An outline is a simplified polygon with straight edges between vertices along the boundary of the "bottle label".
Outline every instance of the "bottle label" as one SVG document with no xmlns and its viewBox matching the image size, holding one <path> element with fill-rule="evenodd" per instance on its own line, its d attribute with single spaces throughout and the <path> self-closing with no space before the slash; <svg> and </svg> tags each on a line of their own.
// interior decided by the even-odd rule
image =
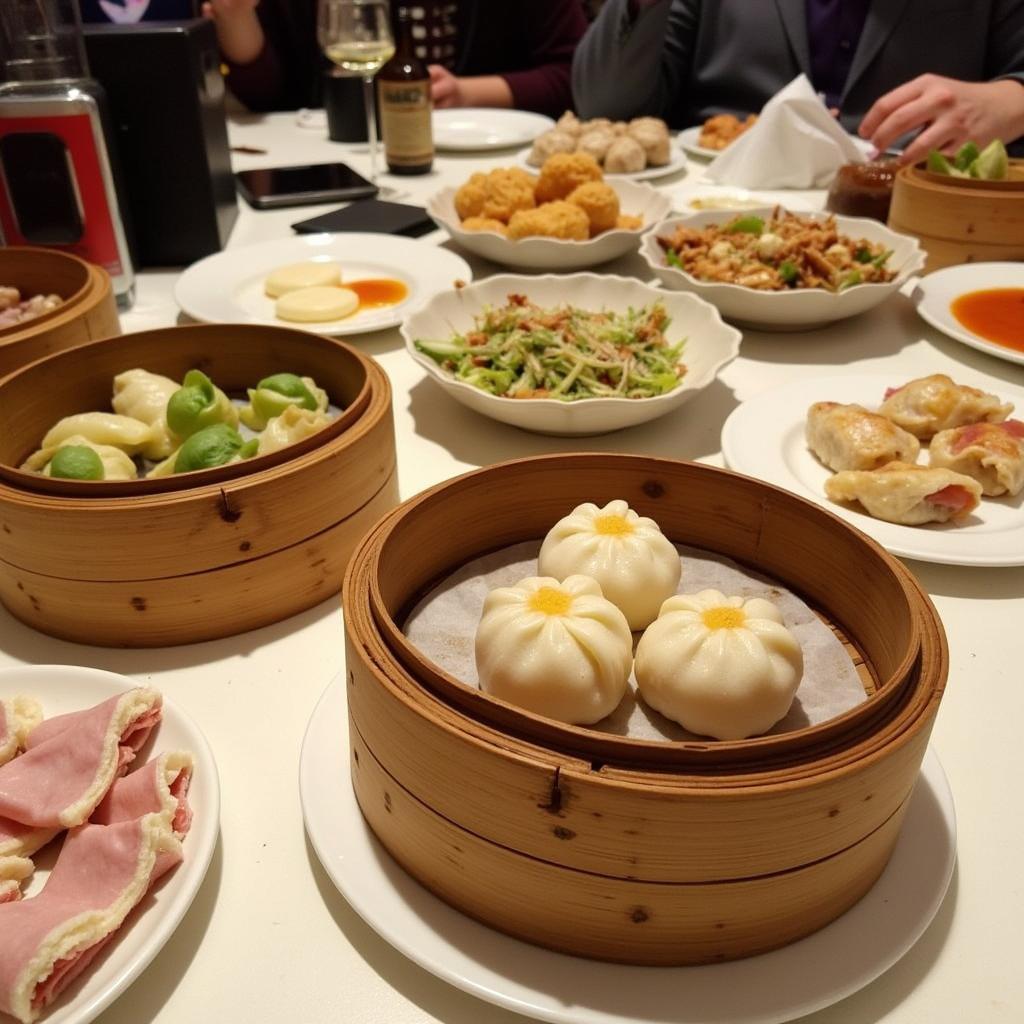
<svg viewBox="0 0 1024 1024">
<path fill-rule="evenodd" d="M 430 79 L 419 81 L 391 82 L 378 79 L 381 123 L 387 161 L 392 164 L 406 166 L 415 166 L 432 162 L 434 152 L 431 119 Z"/>
</svg>

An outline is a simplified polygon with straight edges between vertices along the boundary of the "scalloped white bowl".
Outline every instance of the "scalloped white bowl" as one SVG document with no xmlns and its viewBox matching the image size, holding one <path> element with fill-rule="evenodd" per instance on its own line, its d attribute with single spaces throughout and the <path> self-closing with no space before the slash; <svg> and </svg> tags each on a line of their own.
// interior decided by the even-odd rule
<svg viewBox="0 0 1024 1024">
<path fill-rule="evenodd" d="M 492 419 L 534 432 L 562 436 L 582 436 L 609 432 L 644 423 L 672 411 L 715 380 L 722 368 L 737 356 L 742 334 L 723 322 L 718 310 L 702 299 L 688 293 L 670 292 L 620 276 L 580 273 L 542 276 L 499 275 L 465 287 L 441 292 L 407 318 L 400 329 L 410 356 L 458 402 Z M 516 399 L 497 397 L 452 377 L 429 357 L 415 349 L 415 339 L 438 340 L 469 331 L 483 307 L 504 305 L 510 292 L 522 294 L 539 306 L 548 307 L 569 303 L 582 309 L 622 312 L 661 300 L 671 320 L 666 335 L 670 342 L 686 338 L 681 358 L 688 369 L 678 387 L 664 395 L 645 399 L 595 398 L 567 402 L 554 399 Z"/>
<path fill-rule="evenodd" d="M 621 209 L 624 214 L 643 217 L 643 227 L 635 230 L 618 229 L 607 231 L 585 242 L 538 237 L 512 241 L 494 232 L 464 231 L 453 204 L 457 188 L 450 187 L 443 189 L 428 200 L 426 208 L 433 220 L 464 248 L 470 252 L 504 266 L 526 269 L 566 271 L 584 269 L 605 263 L 636 250 L 644 231 L 667 216 L 671 209 L 671 199 L 669 195 L 643 183 L 605 178 L 606 183 L 619 195 Z"/>
<path fill-rule="evenodd" d="M 742 326 L 769 331 L 805 331 L 862 313 L 884 301 L 923 269 L 927 254 L 921 248 L 916 238 L 894 232 L 879 222 L 871 219 L 835 216 L 841 234 L 880 243 L 894 252 L 887 265 L 898 272 L 891 282 L 856 285 L 837 293 L 819 289 L 796 289 L 778 292 L 760 290 L 741 285 L 705 282 L 684 271 L 667 265 L 657 237 L 671 235 L 678 226 L 698 227 L 726 222 L 738 215 L 736 211 L 713 210 L 665 220 L 645 233 L 641 242 L 641 255 L 667 289 L 691 292 L 714 304 L 726 318 Z M 769 216 L 773 207 L 740 211 L 745 215 Z M 816 219 L 825 219 L 826 213 L 801 214 Z"/>
</svg>

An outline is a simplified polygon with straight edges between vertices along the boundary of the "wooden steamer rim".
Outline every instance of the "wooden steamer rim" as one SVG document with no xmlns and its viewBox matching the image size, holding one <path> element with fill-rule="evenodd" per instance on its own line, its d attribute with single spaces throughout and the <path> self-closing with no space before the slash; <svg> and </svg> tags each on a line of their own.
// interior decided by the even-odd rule
<svg viewBox="0 0 1024 1024">
<path fill-rule="evenodd" d="M 696 772 L 750 771 L 752 765 L 791 760 L 876 733 L 910 691 L 920 653 L 919 631 L 932 608 L 900 564 L 870 539 L 826 511 L 787 492 L 725 470 L 637 456 L 576 454 L 518 460 L 465 475 L 423 493 L 404 504 L 377 527 L 369 553 L 369 602 L 375 631 L 402 672 L 469 718 L 527 742 L 605 764 L 643 765 Z M 772 552 L 761 549 L 761 535 L 771 521 L 791 524 L 806 539 L 807 519 L 822 533 L 822 565 L 841 551 L 857 562 L 857 575 L 870 568 L 874 588 L 886 587 L 889 611 L 876 621 L 882 643 L 868 664 L 882 662 L 885 671 L 870 699 L 826 723 L 787 733 L 729 742 L 636 740 L 558 723 L 521 709 L 464 684 L 432 663 L 410 644 L 399 627 L 418 598 L 458 566 L 486 552 L 524 540 L 538 539 L 581 499 L 603 503 L 622 496 L 641 514 L 653 517 L 671 539 L 718 551 L 742 563 L 757 562 L 757 568 L 801 593 L 812 607 L 827 607 L 832 578 L 808 595 L 808 580 L 794 578 L 784 561 L 765 565 Z M 706 486 L 716 483 L 719 501 L 701 537 L 693 534 L 694 520 L 683 533 L 672 527 L 687 502 L 685 481 L 696 473 Z M 497 528 L 489 514 L 474 523 L 470 509 L 496 506 L 508 512 Z M 759 519 L 744 521 L 735 504 L 741 496 Z M 735 536 L 723 546 L 717 527 L 731 525 Z M 458 531 L 449 528 L 452 507 L 463 513 Z M 896 643 L 885 649 L 890 630 L 897 632 Z"/>
</svg>

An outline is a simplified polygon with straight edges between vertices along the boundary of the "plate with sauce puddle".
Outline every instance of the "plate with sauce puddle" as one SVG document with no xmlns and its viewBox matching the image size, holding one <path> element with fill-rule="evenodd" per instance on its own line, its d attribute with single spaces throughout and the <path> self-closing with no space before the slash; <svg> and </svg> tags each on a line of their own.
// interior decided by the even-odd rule
<svg viewBox="0 0 1024 1024">
<path fill-rule="evenodd" d="M 943 269 L 924 276 L 915 290 L 918 314 L 932 326 L 958 341 L 1002 359 L 1024 365 L 1024 263 L 1009 262 L 967 264 Z"/>
<path fill-rule="evenodd" d="M 453 252 L 418 240 L 375 233 L 343 233 L 306 235 L 220 251 L 192 265 L 183 272 L 175 284 L 175 301 L 189 317 L 204 322 L 257 323 L 303 329 L 334 336 L 355 335 L 394 327 L 436 292 L 449 289 L 455 280 L 470 281 L 473 273 L 467 262 Z M 265 294 L 265 280 L 270 273 L 288 264 L 307 263 L 335 264 L 341 273 L 341 287 L 357 292 L 360 306 L 347 317 L 321 321 L 291 321 L 276 316 L 274 299 Z"/>
</svg>

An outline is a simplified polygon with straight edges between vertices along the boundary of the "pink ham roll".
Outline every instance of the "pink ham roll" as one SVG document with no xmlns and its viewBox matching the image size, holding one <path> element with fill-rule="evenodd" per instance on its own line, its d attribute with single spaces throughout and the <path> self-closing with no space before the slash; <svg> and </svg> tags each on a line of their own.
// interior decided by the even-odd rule
<svg viewBox="0 0 1024 1024">
<path fill-rule="evenodd" d="M 36 897 L 0 904 L 0 1010 L 27 1024 L 32 1021 L 76 978 L 114 935 L 157 877 L 182 860 L 181 843 L 173 833 L 168 813 L 161 812 L 107 825 L 87 824 L 70 830 L 53 870 L 41 892 Z"/>
<path fill-rule="evenodd" d="M 42 721 L 42 710 L 37 701 L 29 697 L 18 696 L 0 700 L 0 766 L 13 759 L 26 744 L 27 737 Z"/>
<path fill-rule="evenodd" d="M 174 833 L 179 838 L 184 838 L 191 824 L 192 814 L 187 798 L 193 770 L 194 760 L 191 752 L 180 751 L 162 754 L 136 770 L 115 781 L 108 793 L 92 815 L 91 823 L 107 824 L 140 817 L 148 813 L 161 812 L 167 815 Z"/>
<path fill-rule="evenodd" d="M 33 865 L 31 860 L 21 857 L 0 857 L 0 904 L 20 899 L 21 895 L 21 883 L 33 873 Z"/>
<path fill-rule="evenodd" d="M 0 817 L 34 829 L 57 829 L 74 827 L 87 821 L 114 781 L 132 761 L 161 716 L 161 695 L 153 689 L 137 688 L 84 711 L 48 719 L 34 729 L 26 741 L 26 752 L 0 767 Z"/>
</svg>

